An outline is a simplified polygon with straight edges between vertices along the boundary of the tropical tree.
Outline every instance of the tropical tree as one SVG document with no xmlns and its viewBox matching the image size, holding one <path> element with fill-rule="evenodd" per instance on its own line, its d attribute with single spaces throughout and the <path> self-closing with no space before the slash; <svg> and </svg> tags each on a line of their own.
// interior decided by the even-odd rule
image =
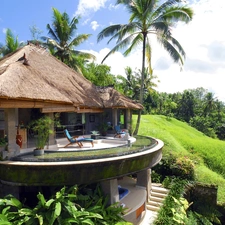
<svg viewBox="0 0 225 225">
<path fill-rule="evenodd" d="M 0 44 L 0 54 L 2 54 L 4 56 L 12 52 L 13 52 L 24 45 L 24 42 L 19 42 L 18 40 L 18 36 L 15 37 L 11 30 L 11 29 L 8 28 L 6 31 L 6 35 L 5 44 L 6 45 Z"/>
<path fill-rule="evenodd" d="M 135 72 L 133 71 L 131 67 L 126 67 L 125 70 L 125 76 L 119 75 L 117 76 L 117 80 L 119 84 L 119 91 L 128 97 L 132 98 L 133 99 L 138 100 L 138 98 L 140 91 L 140 85 L 138 82 L 138 77 L 137 77 Z"/>
<path fill-rule="evenodd" d="M 180 120 L 185 121 L 188 123 L 193 116 L 194 118 L 194 109 L 195 103 L 194 94 L 193 96 L 192 92 L 186 90 L 183 94 L 181 99 L 180 100 L 177 104 L 177 113 L 176 117 Z"/>
<path fill-rule="evenodd" d="M 158 77 L 154 75 L 153 74 L 153 70 L 148 68 L 149 67 L 145 68 L 144 73 L 140 70 L 137 71 L 136 74 L 138 78 L 139 83 L 140 85 L 142 81 L 143 83 L 143 99 L 145 99 L 145 96 L 149 94 L 154 91 L 157 86 L 157 84 L 153 81 Z M 142 80 L 143 78 L 143 82 Z M 140 94 L 139 95 L 140 97 Z"/>
<path fill-rule="evenodd" d="M 203 107 L 203 116 L 207 116 L 208 115 L 215 109 L 217 105 L 216 104 L 216 98 L 214 98 L 214 94 L 210 92 L 206 94 L 205 97 L 203 105 L 204 109 Z"/>
<path fill-rule="evenodd" d="M 159 0 L 117 0 L 117 4 L 123 4 L 131 15 L 128 24 L 117 24 L 104 28 L 98 35 L 98 41 L 101 41 L 103 38 L 111 36 L 108 43 L 114 39 L 117 39 L 116 45 L 105 57 L 103 61 L 111 54 L 128 46 L 128 47 L 123 54 L 126 56 L 135 48 L 141 44 L 142 46 L 142 75 L 140 93 L 140 103 L 143 103 L 144 75 L 146 57 L 150 69 L 151 67 L 151 53 L 152 51 L 150 41 L 150 35 L 154 35 L 158 41 L 167 51 L 176 63 L 178 63 L 182 66 L 184 61 L 185 53 L 181 45 L 172 35 L 171 29 L 175 23 L 175 22 L 182 21 L 186 23 L 192 19 L 193 11 L 189 8 L 180 4 L 182 0 L 169 0 L 158 6 Z M 135 135 L 138 131 L 141 117 L 141 112 L 140 110 L 138 117 Z"/>
<path fill-rule="evenodd" d="M 114 75 L 110 73 L 111 68 L 109 66 L 100 64 L 95 64 L 93 61 L 92 63 L 88 63 L 83 71 L 83 75 L 90 81 L 97 86 L 104 86 L 115 85 L 116 81 L 116 79 Z"/>
<path fill-rule="evenodd" d="M 90 34 L 80 34 L 75 37 L 75 32 L 77 29 L 77 25 L 79 21 L 79 17 L 73 17 L 71 21 L 67 13 L 65 12 L 61 14 L 56 8 L 53 8 L 53 18 L 52 27 L 49 23 L 47 26 L 48 33 L 50 37 L 42 37 L 43 40 L 47 41 L 47 45 L 49 48 L 51 53 L 69 66 L 77 71 L 81 72 L 80 65 L 86 61 L 86 60 L 95 59 L 95 56 L 89 53 L 83 52 L 75 49 L 75 47 L 79 46 L 82 42 L 86 41 L 90 36 Z"/>
<path fill-rule="evenodd" d="M 30 33 L 31 31 L 32 39 L 32 40 L 37 41 L 39 40 L 40 36 L 43 32 L 43 31 L 38 28 L 34 23 L 33 25 L 29 27 Z"/>
</svg>

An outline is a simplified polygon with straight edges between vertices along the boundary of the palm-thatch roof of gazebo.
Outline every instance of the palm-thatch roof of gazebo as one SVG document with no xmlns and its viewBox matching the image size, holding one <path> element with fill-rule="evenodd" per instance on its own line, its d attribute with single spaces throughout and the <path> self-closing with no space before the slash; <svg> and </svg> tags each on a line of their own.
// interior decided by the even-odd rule
<svg viewBox="0 0 225 225">
<path fill-rule="evenodd" d="M 141 104 L 121 94 L 112 87 L 108 86 L 110 87 L 97 87 L 97 89 L 103 102 L 104 107 L 107 108 L 124 108 L 137 109 L 141 109 L 143 108 Z"/>
<path fill-rule="evenodd" d="M 102 91 L 94 85 L 83 76 L 73 70 L 50 54 L 46 49 L 32 44 L 28 44 L 15 52 L 0 59 L 0 107 L 3 108 L 33 108 L 31 107 L 41 108 L 45 110 L 60 111 L 74 111 L 82 109 L 86 109 L 88 111 L 106 108 L 122 107 L 123 108 L 141 109 L 142 105 L 138 104 L 122 95 L 112 88 Z"/>
</svg>

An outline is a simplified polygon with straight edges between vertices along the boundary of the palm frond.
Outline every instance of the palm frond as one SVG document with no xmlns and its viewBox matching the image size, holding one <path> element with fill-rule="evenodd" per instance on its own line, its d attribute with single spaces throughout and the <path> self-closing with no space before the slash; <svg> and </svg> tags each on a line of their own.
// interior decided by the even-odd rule
<svg viewBox="0 0 225 225">
<path fill-rule="evenodd" d="M 136 21 L 146 21 L 151 17 L 153 9 L 154 9 L 155 1 L 151 0 L 141 1 L 141 0 L 139 1 L 134 1 L 128 6 L 128 10 L 131 14 L 130 19 L 129 21 L 131 22 L 135 20 Z"/>
<path fill-rule="evenodd" d="M 133 33 L 138 33 L 138 29 L 141 33 L 141 29 L 139 29 L 140 25 L 139 23 L 135 22 L 131 23 L 128 23 L 130 24 L 124 25 L 122 26 L 118 33 L 118 38 L 117 43 L 118 43 L 124 39 L 124 37 L 125 37 Z"/>
<path fill-rule="evenodd" d="M 60 44 L 56 41 L 50 38 L 47 38 L 47 44 L 51 45 L 58 49 L 59 50 L 63 51 L 63 47 L 59 45 Z"/>
<path fill-rule="evenodd" d="M 141 44 L 142 42 L 143 44 L 143 37 L 142 33 L 137 33 L 136 37 L 134 37 L 131 43 L 131 44 L 128 49 L 124 52 L 124 56 L 128 56 L 134 48 Z"/>
<path fill-rule="evenodd" d="M 127 43 L 130 43 L 134 38 L 133 36 L 137 34 L 130 34 L 132 35 L 128 36 L 125 38 L 120 42 L 113 48 L 109 51 L 109 52 L 104 58 L 101 63 L 103 63 L 108 56 L 115 52 L 124 48 L 129 44 Z"/>
<path fill-rule="evenodd" d="M 153 23 L 152 21 L 150 28 L 151 26 L 152 30 L 156 31 L 156 32 L 160 32 L 167 33 L 169 29 L 169 27 L 168 23 L 167 23 L 163 21 L 154 21 Z M 148 34 L 149 33 L 151 30 L 148 30 Z"/>
<path fill-rule="evenodd" d="M 52 39 L 57 40 L 58 43 L 59 41 L 58 36 L 56 34 L 52 28 L 51 28 L 50 24 L 47 24 L 47 27 L 48 33 Z M 43 38 L 44 38 L 44 37 L 43 36 Z"/>
<path fill-rule="evenodd" d="M 183 57 L 185 58 L 186 56 L 186 54 L 184 50 L 180 44 L 176 39 L 171 36 L 170 37 L 169 39 L 172 41 L 174 47 L 175 45 L 176 47 L 182 56 Z"/>
<path fill-rule="evenodd" d="M 81 34 L 79 35 L 72 40 L 68 45 L 69 46 L 78 46 L 85 41 L 92 35 L 90 34 Z"/>
<path fill-rule="evenodd" d="M 132 0 L 117 0 L 116 3 L 117 4 L 122 4 L 127 5 L 132 3 Z"/>
<path fill-rule="evenodd" d="M 74 54 L 72 55 L 76 55 L 85 59 L 91 59 L 95 60 L 96 58 L 97 57 L 92 54 L 87 52 L 86 52 L 75 50 L 70 51 Z"/>
<path fill-rule="evenodd" d="M 164 14 L 162 16 L 163 19 L 169 21 L 181 21 L 187 23 L 191 20 L 192 20 L 193 16 L 193 10 L 187 7 L 174 6 L 167 9 L 166 10 Z"/>
<path fill-rule="evenodd" d="M 162 4 L 158 7 L 156 9 L 154 13 L 154 15 L 162 15 L 165 11 L 166 9 L 172 7 L 172 6 L 177 4 L 181 2 L 180 0 L 168 0 Z"/>
<path fill-rule="evenodd" d="M 101 41 L 102 39 L 106 37 L 113 36 L 118 33 L 118 32 L 121 28 L 124 25 L 118 24 L 114 24 L 116 25 L 112 25 L 108 27 L 107 27 L 100 32 L 97 37 L 97 42 Z M 115 39 L 117 37 L 116 35 Z M 113 39 L 112 37 L 111 39 Z"/>
<path fill-rule="evenodd" d="M 79 17 L 76 17 L 72 18 L 72 19 L 69 25 L 70 29 L 70 35 L 73 36 L 74 35 L 76 30 L 77 30 L 77 25 L 79 22 Z"/>
<path fill-rule="evenodd" d="M 165 49 L 169 54 L 174 61 L 174 62 L 178 63 L 182 68 L 183 62 L 184 64 L 183 59 L 181 55 L 177 49 L 168 41 L 168 36 L 165 35 L 159 36 L 157 38 L 160 44 L 161 43 Z M 169 41 L 171 38 L 170 36 L 170 38 Z"/>
<path fill-rule="evenodd" d="M 151 64 L 152 50 L 149 37 L 147 35 L 146 44 L 146 51 L 145 49 L 146 53 L 146 57 L 148 65 L 149 70 L 149 74 L 152 74 L 152 70 L 153 72 Z"/>
</svg>

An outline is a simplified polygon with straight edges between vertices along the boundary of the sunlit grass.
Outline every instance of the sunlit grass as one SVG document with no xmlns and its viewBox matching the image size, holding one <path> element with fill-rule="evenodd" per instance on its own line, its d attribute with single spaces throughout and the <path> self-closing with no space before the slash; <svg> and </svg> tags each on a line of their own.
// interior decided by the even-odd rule
<svg viewBox="0 0 225 225">
<path fill-rule="evenodd" d="M 174 154 L 179 156 L 184 155 L 190 157 L 193 161 L 195 165 L 195 173 L 197 181 L 202 182 L 218 185 L 218 200 L 225 203 L 225 162 L 224 158 L 225 148 L 225 142 L 220 140 L 213 139 L 206 136 L 202 133 L 191 127 L 186 123 L 177 120 L 173 118 L 169 119 L 167 117 L 158 115 L 143 115 L 141 121 L 139 131 L 139 135 L 146 135 L 154 137 L 162 140 L 165 145 L 162 152 L 170 152 Z M 134 125 L 136 120 L 136 119 L 135 115 L 133 119 Z"/>
</svg>

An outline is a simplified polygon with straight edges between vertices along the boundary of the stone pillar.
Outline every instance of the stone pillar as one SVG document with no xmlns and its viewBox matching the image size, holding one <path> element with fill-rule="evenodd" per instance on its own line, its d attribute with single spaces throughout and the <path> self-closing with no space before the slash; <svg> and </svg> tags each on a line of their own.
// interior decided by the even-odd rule
<svg viewBox="0 0 225 225">
<path fill-rule="evenodd" d="M 118 115 L 118 110 L 117 109 L 113 109 L 112 111 L 113 115 L 113 126 L 117 125 L 118 123 L 118 118 L 117 113 Z"/>
<path fill-rule="evenodd" d="M 102 181 L 101 184 L 102 189 L 105 195 L 109 196 L 109 202 L 108 202 L 110 205 L 115 203 L 118 202 L 119 202 L 119 198 L 118 183 L 117 179 L 112 179 L 110 180 Z"/>
<path fill-rule="evenodd" d="M 142 171 L 138 173 L 137 174 L 137 181 L 136 185 L 139 186 L 146 188 L 147 194 L 147 199 L 150 193 L 151 187 L 151 169 L 147 169 L 147 170 Z"/>
<path fill-rule="evenodd" d="M 49 138 L 48 145 L 55 145 L 56 143 L 54 131 L 54 123 L 53 123 L 50 128 L 53 132 L 53 133 L 49 135 Z M 48 113 L 47 115 L 50 119 L 54 120 L 54 114 L 52 113 Z"/>
<path fill-rule="evenodd" d="M 18 109 L 12 108 L 13 109 L 9 108 L 11 109 L 5 109 L 5 115 L 6 113 L 5 121 L 5 125 L 7 128 L 8 145 L 8 156 L 13 156 L 19 153 L 19 150 L 20 148 L 16 143 L 17 128 L 18 124 Z"/>
</svg>

